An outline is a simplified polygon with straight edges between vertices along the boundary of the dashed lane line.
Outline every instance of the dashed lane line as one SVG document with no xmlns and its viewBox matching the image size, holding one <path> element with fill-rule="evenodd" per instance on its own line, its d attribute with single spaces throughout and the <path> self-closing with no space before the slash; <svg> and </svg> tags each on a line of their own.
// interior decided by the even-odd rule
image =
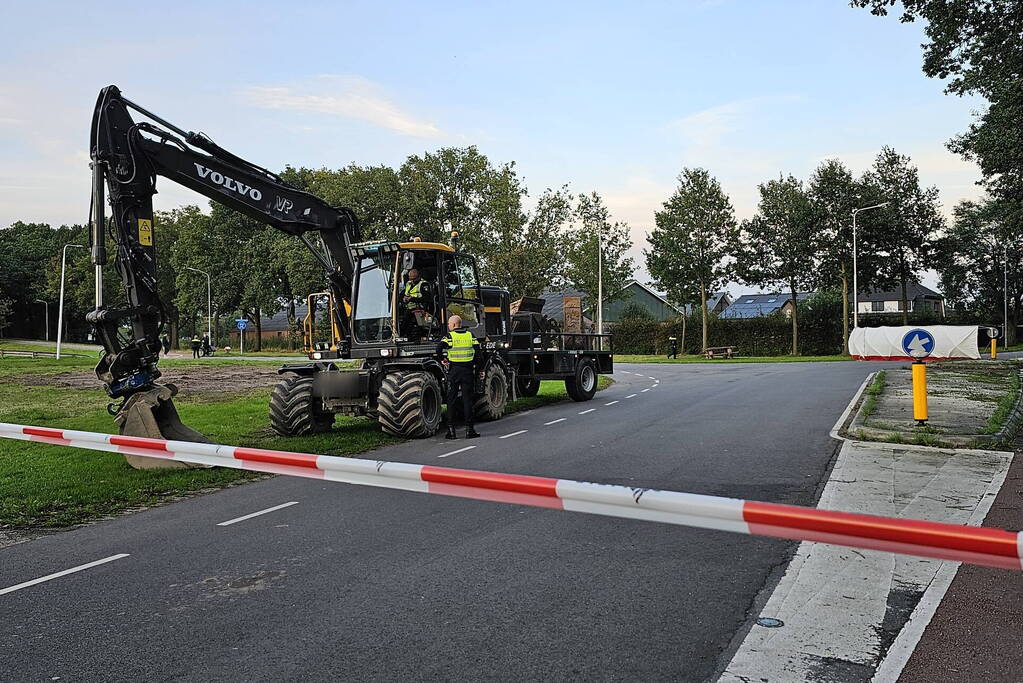
<svg viewBox="0 0 1023 683">
<path fill-rule="evenodd" d="M 638 395 L 639 394 L 634 393 L 633 394 L 627 395 L 625 398 L 627 399 L 632 398 Z"/>
<path fill-rule="evenodd" d="M 514 432 L 498 437 L 500 439 L 506 439 L 526 432 L 529 430 L 519 430 L 515 432 Z"/>
<path fill-rule="evenodd" d="M 591 408 L 583 411 L 578 412 L 579 415 L 583 415 L 587 414 L 596 410 L 595 408 Z"/>
<path fill-rule="evenodd" d="M 31 580 L 1 589 L 0 590 L 0 595 L 10 593 L 35 585 L 94 567 L 130 556 L 130 554 L 125 553 L 121 553 L 88 563 Z"/>
<path fill-rule="evenodd" d="M 298 501 L 291 501 L 286 503 L 275 506 L 226 521 L 218 523 L 217 526 L 227 526 L 259 516 L 298 504 Z"/>
<path fill-rule="evenodd" d="M 471 445 L 437 456 L 439 458 L 443 458 L 471 450 L 476 448 L 476 445 Z"/>
<path fill-rule="evenodd" d="M 642 390 L 641 389 L 640 393 L 644 393 L 649 391 L 650 389 L 651 388 L 647 388 Z"/>
<path fill-rule="evenodd" d="M 560 418 L 555 420 L 554 420 L 544 423 L 545 426 L 547 426 L 566 421 L 567 418 Z"/>
<path fill-rule="evenodd" d="M 619 403 L 619 400 L 615 400 L 605 404 L 605 406 L 610 406 Z"/>
</svg>

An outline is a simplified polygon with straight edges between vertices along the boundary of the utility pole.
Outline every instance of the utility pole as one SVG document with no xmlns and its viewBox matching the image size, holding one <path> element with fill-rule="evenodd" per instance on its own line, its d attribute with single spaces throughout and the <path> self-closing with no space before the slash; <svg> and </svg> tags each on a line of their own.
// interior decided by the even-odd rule
<svg viewBox="0 0 1023 683">
<path fill-rule="evenodd" d="M 857 256 L 857 214 L 862 211 L 880 208 L 888 205 L 890 202 L 887 201 L 879 204 L 862 208 L 855 208 L 852 210 L 853 228 L 853 296 L 854 328 L 858 328 L 858 279 Z"/>
<path fill-rule="evenodd" d="M 41 299 L 37 299 L 34 301 L 44 304 L 45 310 L 45 340 L 49 342 L 49 325 L 48 306 L 48 302 Z"/>
<path fill-rule="evenodd" d="M 212 315 L 211 292 L 211 278 L 209 273 L 193 267 L 185 266 L 186 269 L 203 274 L 207 278 L 208 312 L 208 332 L 207 337 L 211 345 L 214 344 L 212 333 Z"/>
<path fill-rule="evenodd" d="M 65 245 L 62 250 L 61 269 L 61 277 L 59 303 L 56 354 L 56 359 L 60 360 L 61 354 L 61 350 L 63 326 L 62 327 L 64 305 L 65 283 L 66 259 L 67 251 L 68 247 L 85 248 L 84 245 L 70 243 Z"/>
</svg>

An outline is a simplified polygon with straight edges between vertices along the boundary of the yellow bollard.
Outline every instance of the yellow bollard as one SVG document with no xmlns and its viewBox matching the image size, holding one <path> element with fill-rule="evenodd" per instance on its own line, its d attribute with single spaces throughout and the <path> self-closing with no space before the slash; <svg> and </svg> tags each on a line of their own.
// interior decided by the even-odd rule
<svg viewBox="0 0 1023 683">
<path fill-rule="evenodd" d="M 915 361 L 912 366 L 913 401 L 914 409 L 914 418 L 920 425 L 924 425 L 928 419 L 926 375 L 926 365 L 921 361 Z"/>
<path fill-rule="evenodd" d="M 994 337 L 991 340 L 990 359 L 997 359 L 997 341 Z"/>
</svg>

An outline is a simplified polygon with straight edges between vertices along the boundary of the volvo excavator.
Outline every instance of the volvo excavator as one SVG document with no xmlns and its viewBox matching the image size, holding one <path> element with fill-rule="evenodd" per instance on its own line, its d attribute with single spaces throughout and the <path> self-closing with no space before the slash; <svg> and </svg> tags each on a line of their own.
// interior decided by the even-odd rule
<svg viewBox="0 0 1023 683">
<path fill-rule="evenodd" d="M 168 314 L 157 287 L 157 255 L 152 201 L 159 175 L 301 240 L 324 269 L 326 291 L 311 295 L 304 330 L 308 361 L 285 365 L 270 400 L 270 424 L 278 434 L 297 435 L 331 430 L 336 414 L 375 418 L 386 433 L 409 438 L 432 436 L 440 427 L 447 368 L 437 349 L 448 316 L 458 314 L 480 342 L 482 356 L 474 403 L 477 419 L 499 419 L 510 397 L 535 394 L 542 379 L 563 379 L 573 400 L 590 400 L 596 390 L 598 374 L 613 372 L 612 354 L 602 334 L 560 334 L 540 314 L 542 299 L 518 301 L 514 313 L 507 289 L 480 285 L 475 258 L 443 243 L 378 241 L 363 242 L 357 215 L 349 208 L 332 206 L 314 195 L 289 185 L 279 175 L 228 152 L 203 134 L 183 130 L 123 96 L 116 86 L 108 86 L 99 93 L 91 128 L 92 199 L 90 213 L 90 247 L 96 282 L 95 309 L 86 316 L 104 350 L 95 371 L 112 400 L 111 409 L 121 434 L 203 442 L 206 437 L 182 424 L 172 401 L 178 388 L 160 382 L 159 352 Z M 116 247 L 114 263 L 124 285 L 125 300 L 111 304 L 104 300 L 103 269 L 108 263 L 107 236 Z M 426 285 L 411 311 L 402 290 L 414 269 Z M 329 339 L 316 342 L 316 310 L 324 302 Z M 134 467 L 179 466 L 177 462 L 127 456 Z"/>
</svg>

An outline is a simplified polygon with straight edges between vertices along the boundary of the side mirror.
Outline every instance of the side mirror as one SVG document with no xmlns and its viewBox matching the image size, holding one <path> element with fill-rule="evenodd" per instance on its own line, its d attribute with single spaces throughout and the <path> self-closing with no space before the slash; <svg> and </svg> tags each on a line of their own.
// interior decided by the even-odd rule
<svg viewBox="0 0 1023 683">
<path fill-rule="evenodd" d="M 407 271 L 414 266 L 414 260 L 415 254 L 411 251 L 405 251 L 402 255 L 402 270 Z"/>
</svg>

